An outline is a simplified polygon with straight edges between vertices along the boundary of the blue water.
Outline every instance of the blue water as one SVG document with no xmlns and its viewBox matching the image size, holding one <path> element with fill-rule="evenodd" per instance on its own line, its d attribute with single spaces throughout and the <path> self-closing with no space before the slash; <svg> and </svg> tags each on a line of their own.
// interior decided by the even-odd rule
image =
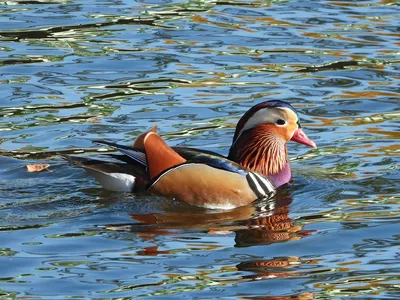
<svg viewBox="0 0 400 300">
<path fill-rule="evenodd" d="M 0 4 L 0 295 L 6 299 L 127 299 L 139 297 L 181 298 L 346 299 L 398 299 L 400 259 L 399 236 L 399 114 L 400 108 L 399 5 L 397 1 L 147 1 L 7 1 Z M 318 151 L 291 142 L 288 146 L 295 180 L 272 200 L 225 212 L 200 210 L 157 197 L 141 196 L 104 191 L 85 171 L 68 165 L 59 155 L 79 153 L 96 154 L 98 149 L 91 139 L 107 139 L 129 145 L 138 134 L 157 124 L 160 132 L 170 145 L 197 147 L 227 155 L 238 118 L 252 105 L 268 99 L 286 100 L 298 109 L 304 130 L 319 146 Z M 28 173 L 25 164 L 50 164 L 49 169 L 38 173 Z"/>
</svg>

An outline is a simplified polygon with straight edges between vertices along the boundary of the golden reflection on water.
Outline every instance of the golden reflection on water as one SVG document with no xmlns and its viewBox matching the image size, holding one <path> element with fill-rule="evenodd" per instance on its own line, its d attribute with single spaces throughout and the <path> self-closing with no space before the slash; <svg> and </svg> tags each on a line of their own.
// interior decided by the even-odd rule
<svg viewBox="0 0 400 300">
<path fill-rule="evenodd" d="M 382 0 L 373 2 L 369 1 L 368 3 L 359 3 L 355 2 L 333 1 L 328 2 L 329 4 L 337 6 L 346 7 L 367 7 L 385 5 L 393 5 L 399 2 L 397 1 L 399 0 Z"/>
<path fill-rule="evenodd" d="M 330 96 L 327 100 L 332 99 L 338 98 L 343 99 L 372 99 L 385 96 L 392 97 L 396 97 L 400 98 L 400 93 L 394 93 L 375 91 L 352 91 L 344 90 L 343 89 L 342 94 L 338 94 Z"/>
<path fill-rule="evenodd" d="M 400 113 L 395 113 L 387 112 L 389 113 L 377 114 L 372 114 L 368 116 L 352 117 L 327 118 L 321 117 L 315 117 L 314 119 L 319 121 L 323 124 L 309 124 L 308 126 L 312 127 L 327 126 L 357 126 L 371 124 L 375 125 L 383 123 L 389 120 L 398 120 Z M 394 133 L 393 131 L 394 137 L 398 137 L 395 130 Z M 379 129 L 370 129 L 373 130 L 381 130 Z"/>
<path fill-rule="evenodd" d="M 396 274 L 388 275 L 381 275 L 377 274 L 372 276 L 363 276 L 347 278 L 344 280 L 339 280 L 335 282 L 330 283 L 326 283 L 314 284 L 315 287 L 323 290 L 323 292 L 317 293 L 322 296 L 335 297 L 359 297 L 365 295 L 378 296 L 382 294 L 386 294 L 391 291 L 394 292 L 398 290 L 398 277 Z"/>
</svg>

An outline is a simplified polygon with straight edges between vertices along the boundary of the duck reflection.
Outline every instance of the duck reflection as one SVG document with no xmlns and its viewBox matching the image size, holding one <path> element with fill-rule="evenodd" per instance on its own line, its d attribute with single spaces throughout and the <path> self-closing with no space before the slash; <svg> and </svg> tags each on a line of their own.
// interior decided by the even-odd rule
<svg viewBox="0 0 400 300">
<path fill-rule="evenodd" d="M 294 276 L 298 276 L 298 273 L 291 270 L 293 266 L 300 264 L 299 258 L 295 257 L 285 257 L 281 258 L 277 258 L 268 260 L 256 260 L 243 262 L 237 265 L 237 269 L 240 271 L 246 271 L 254 274 L 243 276 L 243 278 L 257 280 L 263 279 L 282 278 L 286 278 Z"/>
<path fill-rule="evenodd" d="M 295 220 L 289 217 L 289 206 L 292 201 L 291 195 L 280 195 L 285 196 L 274 202 L 277 205 L 269 211 L 266 211 L 253 218 L 241 221 L 244 226 L 244 229 L 235 230 L 235 246 L 240 247 L 252 246 L 254 245 L 275 243 L 301 239 L 306 236 L 310 235 L 311 231 L 306 231 L 302 229 L 302 225 L 296 225 Z M 267 207 L 265 206 L 259 208 L 262 209 Z"/>
<path fill-rule="evenodd" d="M 159 235 L 169 235 L 177 230 L 190 231 L 204 231 L 210 234 L 235 234 L 235 247 L 243 247 L 264 244 L 283 242 L 300 239 L 309 235 L 311 231 L 306 231 L 302 229 L 302 225 L 297 225 L 295 221 L 289 215 L 289 206 L 292 201 L 292 197 L 285 191 L 281 191 L 272 199 L 257 201 L 251 205 L 234 209 L 229 211 L 205 211 L 201 209 L 193 207 L 173 206 L 166 208 L 163 213 L 137 214 L 131 214 L 130 217 L 140 223 L 125 225 L 118 225 L 108 226 L 108 229 L 115 230 L 127 230 L 139 233 L 142 238 L 151 239 L 152 236 Z"/>
<path fill-rule="evenodd" d="M 297 268 L 303 265 L 314 265 L 318 264 L 320 260 L 304 260 L 298 257 L 292 256 L 286 257 L 276 257 L 272 259 L 258 260 L 252 260 L 246 261 L 241 263 L 236 266 L 237 270 L 250 272 L 253 274 L 249 275 L 243 276 L 244 279 L 258 280 L 263 279 L 284 278 L 301 276 L 301 272 L 295 270 L 294 268 Z"/>
</svg>

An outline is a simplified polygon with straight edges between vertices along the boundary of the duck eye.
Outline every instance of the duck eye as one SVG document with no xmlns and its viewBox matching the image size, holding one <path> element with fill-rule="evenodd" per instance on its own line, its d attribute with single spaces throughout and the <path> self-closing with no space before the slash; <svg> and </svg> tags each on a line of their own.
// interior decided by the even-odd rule
<svg viewBox="0 0 400 300">
<path fill-rule="evenodd" d="M 282 119 L 279 119 L 275 122 L 279 125 L 285 125 L 286 122 Z"/>
</svg>

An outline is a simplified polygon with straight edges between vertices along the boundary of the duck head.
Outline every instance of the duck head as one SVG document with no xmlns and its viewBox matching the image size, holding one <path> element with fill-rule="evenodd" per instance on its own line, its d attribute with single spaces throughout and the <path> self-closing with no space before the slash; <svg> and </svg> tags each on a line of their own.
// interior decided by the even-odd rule
<svg viewBox="0 0 400 300">
<path fill-rule="evenodd" d="M 289 141 L 294 141 L 317 149 L 316 144 L 306 136 L 301 127 L 298 114 L 292 105 L 286 102 L 277 100 L 263 102 L 254 106 L 248 110 L 238 122 L 228 158 L 239 163 L 243 166 L 251 170 L 267 176 L 273 176 L 277 175 L 284 170 L 288 170 L 290 177 L 290 168 L 288 164 L 286 143 Z"/>
</svg>

